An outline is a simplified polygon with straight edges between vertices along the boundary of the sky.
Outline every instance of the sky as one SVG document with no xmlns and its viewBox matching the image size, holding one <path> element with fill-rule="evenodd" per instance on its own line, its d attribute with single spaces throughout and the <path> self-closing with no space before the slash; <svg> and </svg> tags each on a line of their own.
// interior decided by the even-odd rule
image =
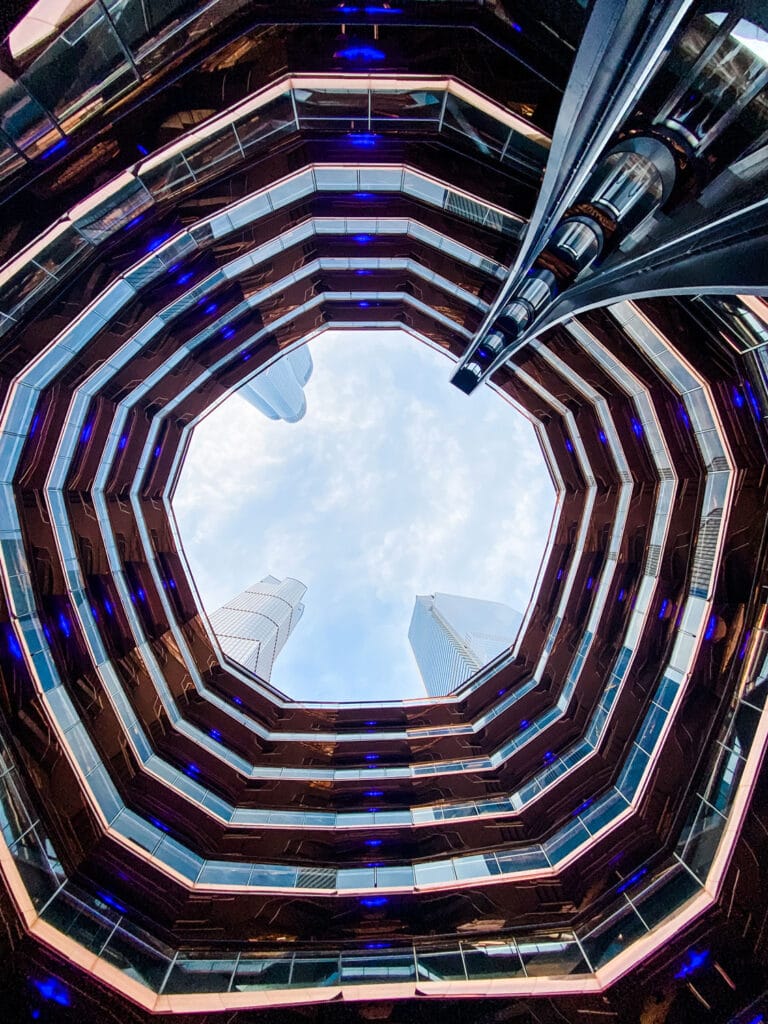
<svg viewBox="0 0 768 1024">
<path fill-rule="evenodd" d="M 307 413 L 297 424 L 269 420 L 235 393 L 195 427 L 173 503 L 182 541 L 202 602 L 209 613 L 265 575 L 297 578 L 307 585 L 304 614 L 274 665 L 271 683 L 294 699 L 317 701 L 384 700 L 425 696 L 407 636 L 415 595 L 442 592 L 499 601 L 525 612 L 534 584 L 554 512 L 555 493 L 531 424 L 498 394 L 484 386 L 468 397 L 448 383 L 453 366 L 445 356 L 399 331 L 327 331 L 309 343 L 315 369 L 306 387 Z"/>
</svg>

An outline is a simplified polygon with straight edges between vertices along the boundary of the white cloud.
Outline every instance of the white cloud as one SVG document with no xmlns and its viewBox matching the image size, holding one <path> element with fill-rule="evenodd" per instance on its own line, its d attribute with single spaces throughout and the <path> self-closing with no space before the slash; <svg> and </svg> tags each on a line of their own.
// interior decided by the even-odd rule
<svg viewBox="0 0 768 1024">
<path fill-rule="evenodd" d="M 210 610 L 267 573 L 298 578 L 308 584 L 305 616 L 277 663 L 272 682 L 292 695 L 309 699 L 365 699 L 412 696 L 422 692 L 406 636 L 415 594 L 438 590 L 503 601 L 524 610 L 538 568 L 554 505 L 553 490 L 531 425 L 488 388 L 469 399 L 449 385 L 450 364 L 439 354 L 401 334 L 346 335 L 330 331 L 312 345 L 315 372 L 306 389 L 308 412 L 297 425 L 271 422 L 236 397 L 222 405 L 196 428 L 174 503 L 185 546 L 203 601 Z"/>
</svg>

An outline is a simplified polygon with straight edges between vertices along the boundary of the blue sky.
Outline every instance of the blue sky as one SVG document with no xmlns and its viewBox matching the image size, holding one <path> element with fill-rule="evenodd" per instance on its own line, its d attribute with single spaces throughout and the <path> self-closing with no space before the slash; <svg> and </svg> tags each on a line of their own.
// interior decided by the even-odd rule
<svg viewBox="0 0 768 1024">
<path fill-rule="evenodd" d="M 298 424 L 270 421 L 235 394 L 196 427 L 173 503 L 188 560 L 205 607 L 210 611 L 267 574 L 296 577 L 308 586 L 305 614 L 276 662 L 271 682 L 290 696 L 305 700 L 401 699 L 425 694 L 406 638 L 415 595 L 439 591 L 505 602 L 525 612 L 555 509 L 553 488 L 531 424 L 488 387 L 468 398 L 448 383 L 452 366 L 445 356 L 401 332 L 327 332 L 310 343 L 315 370 L 306 388 L 307 414 Z"/>
</svg>

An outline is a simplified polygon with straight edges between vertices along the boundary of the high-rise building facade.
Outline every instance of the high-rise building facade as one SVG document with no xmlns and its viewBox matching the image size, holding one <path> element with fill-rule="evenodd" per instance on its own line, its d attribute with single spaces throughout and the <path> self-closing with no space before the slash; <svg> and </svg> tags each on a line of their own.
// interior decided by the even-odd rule
<svg viewBox="0 0 768 1024">
<path fill-rule="evenodd" d="M 311 355 L 306 345 L 285 355 L 240 388 L 238 394 L 270 419 L 277 420 L 281 419 L 292 423 L 302 419 L 306 411 L 306 399 L 304 388 L 311 376 L 313 368 Z"/>
<path fill-rule="evenodd" d="M 408 634 L 409 641 L 427 692 L 430 696 L 446 696 L 514 643 L 522 619 L 521 614 L 501 603 L 454 595 L 436 593 L 416 597 Z"/>
<path fill-rule="evenodd" d="M 298 623 L 304 611 L 302 600 L 306 592 L 306 586 L 298 581 L 290 578 L 281 581 L 272 576 L 267 576 L 228 601 L 210 615 L 210 623 L 225 654 L 268 683 L 274 662 Z"/>
<path fill-rule="evenodd" d="M 768 366 L 768 68 L 760 53 L 768 22 L 763 0 L 716 8 L 699 0 L 402 1 L 381 4 L 75 0 L 67 5 L 5 0 L 0 15 L 0 406 L 0 1006 L 6 1020 L 301 1024 L 374 1020 L 447 1024 L 756 1023 L 768 1014 L 766 845 L 767 649 Z M 533 422 L 558 495 L 547 549 L 515 648 L 442 701 L 299 703 L 221 664 L 187 570 L 170 503 L 190 433 L 204 413 L 285 354 L 327 330 L 393 329 L 445 351 L 455 385 L 467 392 L 486 383 Z M 507 528 L 492 517 L 472 539 L 474 566 L 513 562 Z"/>
</svg>

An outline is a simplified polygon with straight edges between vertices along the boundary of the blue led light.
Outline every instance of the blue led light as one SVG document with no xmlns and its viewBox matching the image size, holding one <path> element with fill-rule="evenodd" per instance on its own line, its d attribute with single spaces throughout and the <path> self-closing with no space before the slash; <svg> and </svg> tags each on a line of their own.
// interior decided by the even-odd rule
<svg viewBox="0 0 768 1024">
<path fill-rule="evenodd" d="M 514 22 L 509 22 L 510 27 L 515 31 L 519 33 L 522 33 L 522 28 L 518 23 Z"/>
<path fill-rule="evenodd" d="M 761 1013 L 759 1013 L 750 1020 L 747 1024 L 764 1024 L 764 1015 Z"/>
<path fill-rule="evenodd" d="M 71 1001 L 69 993 L 67 989 L 62 982 L 55 978 L 37 979 L 32 978 L 31 982 L 42 998 L 66 1007 L 71 1006 Z"/>
<path fill-rule="evenodd" d="M 104 599 L 104 608 L 108 615 L 112 616 L 113 612 L 113 607 L 111 603 L 108 599 Z"/>
<path fill-rule="evenodd" d="M 383 791 L 379 790 L 368 790 L 364 792 L 364 796 L 371 798 L 383 796 Z"/>
<path fill-rule="evenodd" d="M 587 591 L 591 590 L 594 584 L 594 577 L 590 576 L 587 581 L 586 586 Z"/>
<path fill-rule="evenodd" d="M 744 397 L 741 391 L 738 386 L 734 385 L 732 389 L 732 397 L 733 403 L 736 408 L 742 408 L 744 405 Z"/>
<path fill-rule="evenodd" d="M 392 943 L 386 942 L 370 942 L 365 945 L 365 948 L 370 950 L 383 949 L 387 949 L 392 947 Z"/>
<path fill-rule="evenodd" d="M 586 799 L 572 812 L 572 816 L 577 816 L 590 807 L 594 801 L 594 797 L 591 797 Z"/>
<path fill-rule="evenodd" d="M 158 445 L 154 450 L 154 457 L 157 458 L 160 456 L 162 450 L 161 446 Z"/>
<path fill-rule="evenodd" d="M 555 757 L 554 753 L 550 751 L 547 751 L 543 758 L 544 763 L 550 763 L 554 761 Z"/>
<path fill-rule="evenodd" d="M 148 155 L 148 151 L 146 147 L 138 143 L 136 149 L 137 148 L 138 152 L 145 156 Z"/>
<path fill-rule="evenodd" d="M 565 444 L 566 450 L 569 452 L 573 452 L 573 445 L 570 439 L 566 439 Z"/>
<path fill-rule="evenodd" d="M 647 866 L 644 866 L 636 871 L 628 878 L 623 881 L 616 889 L 617 894 L 623 893 L 627 889 L 633 885 L 643 877 L 647 872 Z"/>
<path fill-rule="evenodd" d="M 100 891 L 97 894 L 98 898 L 103 902 L 117 910 L 121 913 L 126 913 L 126 907 L 107 893 Z"/>
<path fill-rule="evenodd" d="M 402 13 L 402 8 L 395 8 L 385 5 L 367 5 L 364 9 L 365 13 L 370 16 L 381 15 L 397 15 Z"/>
<path fill-rule="evenodd" d="M 96 607 L 92 605 L 91 608 L 91 612 L 94 619 L 94 620 L 98 621 L 99 617 L 99 615 L 98 611 Z"/>
<path fill-rule="evenodd" d="M 35 433 L 39 424 L 40 415 L 36 414 L 33 419 L 29 431 L 29 436 L 32 437 Z"/>
<path fill-rule="evenodd" d="M 749 642 L 751 638 L 751 629 L 745 635 L 744 640 L 740 649 L 738 655 L 739 660 L 743 660 L 745 656 Z"/>
<path fill-rule="evenodd" d="M 367 839 L 364 844 L 368 847 L 379 847 L 383 844 L 381 839 Z"/>
<path fill-rule="evenodd" d="M 373 726 L 377 726 L 378 722 L 375 720 L 366 720 L 364 724 L 369 727 Z"/>
<path fill-rule="evenodd" d="M 530 727 L 530 721 L 527 719 L 523 719 L 520 723 L 520 730 L 523 731 Z"/>
<path fill-rule="evenodd" d="M 690 420 L 686 409 L 684 405 L 680 402 L 678 409 L 679 415 L 682 422 L 685 427 L 688 428 L 690 427 Z"/>
<path fill-rule="evenodd" d="M 709 950 L 704 950 L 700 951 L 690 950 L 686 959 L 681 966 L 680 970 L 675 974 L 675 979 L 685 979 L 701 968 L 705 963 L 709 956 Z"/>
<path fill-rule="evenodd" d="M 602 429 L 598 433 L 599 440 L 604 444 L 607 443 L 607 438 L 605 433 Z"/>
<path fill-rule="evenodd" d="M 385 59 L 385 53 L 373 46 L 359 45 L 353 45 L 337 51 L 333 55 L 335 59 L 342 59 L 351 61 L 368 62 L 381 61 Z"/>
<path fill-rule="evenodd" d="M 194 776 L 199 774 L 200 770 L 198 766 L 194 763 L 190 763 L 185 770 L 189 776 Z"/>
<path fill-rule="evenodd" d="M 366 907 L 371 908 L 385 906 L 388 902 L 388 898 L 384 896 L 377 896 L 373 897 L 366 897 L 360 900 L 361 904 Z"/>
<path fill-rule="evenodd" d="M 176 584 L 174 579 L 173 578 L 169 578 L 168 582 L 171 589 L 176 589 Z"/>
<path fill-rule="evenodd" d="M 43 632 L 47 640 L 50 642 L 52 638 L 51 633 L 51 632 L 48 626 L 44 624 L 43 627 Z"/>
<path fill-rule="evenodd" d="M 91 422 L 85 425 L 82 430 L 81 435 L 81 442 L 86 443 L 88 442 L 91 436 L 93 427 L 93 423 Z"/>
<path fill-rule="evenodd" d="M 626 596 L 626 590 L 622 588 L 619 592 L 617 599 L 618 602 L 622 602 L 625 600 Z"/>
<path fill-rule="evenodd" d="M 162 831 L 166 833 L 170 831 L 169 827 L 164 823 L 158 819 L 150 816 L 150 822 L 153 826 Z"/>
<path fill-rule="evenodd" d="M 376 147 L 377 137 L 375 133 L 367 132 L 350 132 L 347 136 L 351 144 L 357 147 L 368 148 Z"/>
<path fill-rule="evenodd" d="M 146 599 L 146 594 L 144 589 L 140 587 L 137 589 L 137 593 L 140 600 L 145 601 Z"/>
<path fill-rule="evenodd" d="M 209 315 L 213 314 L 218 308 L 218 303 L 211 303 L 203 310 L 204 314 Z"/>
<path fill-rule="evenodd" d="M 225 340 L 231 338 L 236 332 L 234 327 L 228 325 L 221 329 L 221 335 Z"/>
<path fill-rule="evenodd" d="M 378 760 L 380 755 L 377 753 L 368 753 L 364 756 L 366 761 L 374 761 Z"/>
<path fill-rule="evenodd" d="M 371 199 L 375 197 L 375 194 L 370 192 L 359 191 L 352 193 L 352 197 L 358 199 Z"/>
<path fill-rule="evenodd" d="M 762 418 L 761 408 L 749 381 L 744 381 L 744 387 L 754 414 L 758 420 Z"/>
<path fill-rule="evenodd" d="M 557 581 L 561 580 L 565 571 L 561 568 L 560 568 L 557 573 L 556 578 Z"/>
<path fill-rule="evenodd" d="M 125 225 L 125 229 L 129 229 L 140 223 L 144 220 L 144 214 L 138 214 L 133 218 Z"/>
<path fill-rule="evenodd" d="M 366 276 L 371 274 L 373 272 L 369 269 L 358 269 L 354 272 L 359 276 Z"/>
<path fill-rule="evenodd" d="M 364 233 L 352 235 L 354 241 L 360 244 L 365 244 L 369 243 L 374 240 L 375 235 Z"/>
<path fill-rule="evenodd" d="M 159 247 L 171 237 L 171 232 L 169 231 L 150 240 L 146 247 L 146 252 L 149 253 L 156 251 Z"/>
<path fill-rule="evenodd" d="M 711 640 L 714 636 L 717 622 L 717 618 L 714 614 L 710 616 L 707 627 L 704 637 L 705 640 Z"/>
<path fill-rule="evenodd" d="M 41 154 L 41 159 L 45 160 L 68 146 L 69 142 L 68 138 L 63 138 Z"/>
<path fill-rule="evenodd" d="M 376 807 L 368 807 L 367 810 L 368 813 L 374 814 L 380 811 L 380 808 Z"/>
<path fill-rule="evenodd" d="M 209 731 L 210 737 L 219 742 L 221 742 L 221 734 L 219 730 L 213 728 Z"/>
<path fill-rule="evenodd" d="M 368 308 L 371 304 L 367 301 L 361 301 L 357 303 L 360 308 Z"/>
<path fill-rule="evenodd" d="M 118 445 L 118 450 L 122 450 L 126 447 L 127 441 L 127 435 L 122 435 L 119 440 Z"/>
<path fill-rule="evenodd" d="M 483 359 L 487 359 L 489 354 L 487 349 L 481 347 L 477 349 L 476 353 L 479 358 Z"/>
<path fill-rule="evenodd" d="M 252 353 L 251 353 L 247 351 L 242 354 L 242 361 L 248 361 L 251 357 Z"/>
<path fill-rule="evenodd" d="M 23 652 L 14 633 L 10 627 L 6 627 L 6 631 L 7 645 L 13 658 L 20 661 L 23 659 Z"/>
<path fill-rule="evenodd" d="M 71 627 L 69 621 L 66 616 L 62 611 L 59 615 L 58 620 L 60 628 L 65 637 L 68 638 L 71 636 Z"/>
<path fill-rule="evenodd" d="M 497 696 L 501 697 L 502 696 L 506 693 L 506 689 L 502 688 L 497 691 Z"/>
<path fill-rule="evenodd" d="M 638 438 L 642 437 L 643 433 L 643 427 L 640 421 L 636 418 L 632 418 L 632 429 L 634 433 Z"/>
<path fill-rule="evenodd" d="M 659 619 L 663 619 L 667 612 L 668 606 L 669 608 L 669 603 L 668 599 L 663 599 L 658 616 Z"/>
<path fill-rule="evenodd" d="M 177 285 L 184 285 L 190 281 L 194 276 L 194 271 L 189 271 L 177 277 Z"/>
</svg>

